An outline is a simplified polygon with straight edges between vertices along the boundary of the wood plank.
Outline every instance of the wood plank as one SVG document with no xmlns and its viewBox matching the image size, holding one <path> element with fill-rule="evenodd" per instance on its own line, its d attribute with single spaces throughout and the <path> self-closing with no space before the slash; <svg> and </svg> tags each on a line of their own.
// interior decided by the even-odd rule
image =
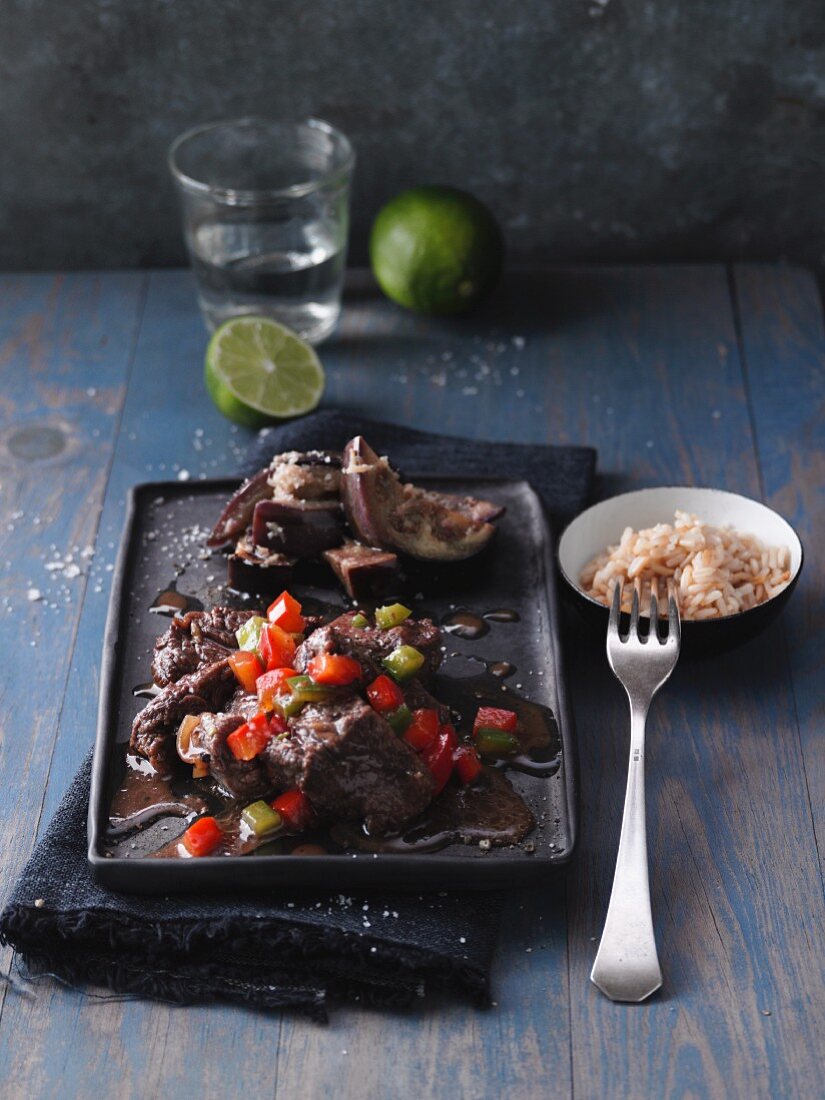
<svg viewBox="0 0 825 1100">
<path fill-rule="evenodd" d="M 825 567 L 825 338 L 820 294 L 812 273 L 798 268 L 748 265 L 735 267 L 735 284 L 739 307 L 742 345 L 750 386 L 752 411 L 765 499 L 796 527 L 804 544 L 805 564 L 799 586 L 782 623 L 793 687 L 793 699 L 799 726 L 811 812 L 818 841 L 821 867 L 825 868 L 825 706 L 821 685 L 822 670 L 825 665 L 825 618 L 821 582 Z"/>
<path fill-rule="evenodd" d="M 0 803 L 0 901 L 2 905 L 32 845 L 40 816 L 90 562 L 83 550 L 94 543 L 103 493 L 124 396 L 145 281 L 141 274 L 0 276 L 0 370 L 3 379 L 0 406 L 0 556 L 4 565 L 0 579 L 0 645 L 13 658 L 0 663 L 0 696 L 6 701 L 0 719 L 0 783 L 5 794 Z M 47 563 L 73 555 L 67 571 L 47 570 Z M 11 952 L 0 954 L 0 966 L 7 968 Z"/>
<path fill-rule="evenodd" d="M 649 730 L 648 805 L 654 915 L 665 976 L 664 992 L 644 1006 L 613 1005 L 587 981 L 609 896 L 620 822 L 626 764 L 627 716 L 622 692 L 606 668 L 601 640 L 591 641 L 572 623 L 568 637 L 582 657 L 572 667 L 573 697 L 582 754 L 582 846 L 570 881 L 570 973 L 575 1093 L 590 1096 L 812 1094 L 817 1076 L 815 1007 L 823 997 L 816 935 L 822 935 L 823 914 L 788 675 L 775 659 L 780 642 L 775 629 L 739 651 L 708 662 L 683 663 L 653 709 Z M 600 434 L 601 464 L 612 492 L 650 481 L 697 481 L 759 495 L 758 475 L 733 320 L 723 272 L 698 269 L 681 273 L 681 291 L 670 271 L 642 273 L 624 285 L 609 356 L 593 366 L 592 392 L 609 395 L 623 426 Z"/>
</svg>

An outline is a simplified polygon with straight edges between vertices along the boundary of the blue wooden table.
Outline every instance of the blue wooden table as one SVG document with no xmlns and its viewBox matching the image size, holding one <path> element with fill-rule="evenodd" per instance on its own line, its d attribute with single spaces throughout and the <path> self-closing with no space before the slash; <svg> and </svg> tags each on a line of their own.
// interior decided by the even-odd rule
<svg viewBox="0 0 825 1100">
<path fill-rule="evenodd" d="M 482 1012 L 450 1001 L 399 1014 L 339 1008 L 327 1026 L 227 1007 L 181 1008 L 135 1001 L 102 1004 L 49 981 L 32 986 L 32 996 L 0 984 L 0 1095 L 18 1097 L 459 1097 L 822 1096 L 825 915 L 821 858 L 825 827 L 823 564 L 825 535 L 825 380 L 822 316 L 815 286 L 807 272 L 779 266 L 677 266 L 570 270 L 512 277 L 489 309 L 470 319 L 436 323 L 403 314 L 354 277 L 339 335 L 321 349 L 329 377 L 325 403 L 428 428 L 483 438 L 590 443 L 599 449 L 602 493 L 673 481 L 724 487 L 764 499 L 798 526 L 807 550 L 803 579 L 784 618 L 755 642 L 712 662 L 683 664 L 653 710 L 649 739 L 649 826 L 654 914 L 665 978 L 664 991 L 644 1006 L 613 1005 L 587 981 L 610 888 L 623 795 L 627 720 L 623 699 L 598 650 L 569 622 L 566 641 L 581 764 L 581 841 L 574 867 L 539 890 L 511 897 L 495 973 L 495 1008 Z M 233 474 L 249 435 L 215 413 L 200 384 L 205 338 L 188 273 L 169 272 L 0 276 L 0 640 L 0 904 L 91 742 L 95 721 L 99 657 L 112 566 L 129 486 L 141 480 Z"/>
</svg>

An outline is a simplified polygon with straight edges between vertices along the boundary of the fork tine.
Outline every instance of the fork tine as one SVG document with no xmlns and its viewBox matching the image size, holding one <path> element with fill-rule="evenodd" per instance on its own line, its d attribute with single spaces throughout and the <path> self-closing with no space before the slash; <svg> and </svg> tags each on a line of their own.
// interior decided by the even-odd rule
<svg viewBox="0 0 825 1100">
<path fill-rule="evenodd" d="M 649 631 L 649 637 L 659 640 L 658 621 L 658 579 L 655 574 L 651 577 L 650 588 L 650 594 L 649 617 L 650 624 Z"/>
<path fill-rule="evenodd" d="M 640 601 L 640 581 L 637 577 L 634 586 L 634 590 L 631 610 L 630 627 L 630 636 L 638 636 Z"/>
<path fill-rule="evenodd" d="M 608 626 L 608 635 L 612 634 L 619 634 L 619 625 L 621 612 L 622 592 L 622 583 L 620 579 L 617 579 L 614 586 L 613 597 L 610 612 Z"/>
<path fill-rule="evenodd" d="M 680 616 L 675 586 L 673 580 L 669 578 L 668 585 L 668 640 L 672 640 L 679 646 L 681 639 Z"/>
</svg>

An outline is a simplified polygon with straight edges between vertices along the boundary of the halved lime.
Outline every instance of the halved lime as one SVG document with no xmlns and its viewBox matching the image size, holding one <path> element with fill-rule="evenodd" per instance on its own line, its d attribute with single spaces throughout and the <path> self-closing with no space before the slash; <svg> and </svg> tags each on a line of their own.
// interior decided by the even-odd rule
<svg viewBox="0 0 825 1100">
<path fill-rule="evenodd" d="M 207 348 L 205 360 L 205 381 L 208 392 L 219 410 L 236 423 L 257 428 L 273 420 L 301 415 L 315 408 L 323 395 L 325 383 L 324 370 L 313 348 L 287 327 L 269 318 L 245 315 L 229 319 L 214 332 Z"/>
</svg>

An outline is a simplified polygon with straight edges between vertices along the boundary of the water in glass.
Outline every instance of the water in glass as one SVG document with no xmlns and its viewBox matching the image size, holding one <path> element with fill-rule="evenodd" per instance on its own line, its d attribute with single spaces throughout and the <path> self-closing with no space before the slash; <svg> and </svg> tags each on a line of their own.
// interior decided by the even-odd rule
<svg viewBox="0 0 825 1100">
<path fill-rule="evenodd" d="M 335 327 L 340 309 L 340 292 L 344 261 L 344 250 L 333 227 L 321 220 L 305 223 L 291 219 L 284 224 L 254 221 L 238 224 L 211 222 L 200 225 L 194 233 L 192 260 L 197 280 L 200 304 L 208 324 L 213 328 L 233 316 L 251 314 L 270 316 L 282 322 L 310 341 L 319 341 Z"/>
</svg>

